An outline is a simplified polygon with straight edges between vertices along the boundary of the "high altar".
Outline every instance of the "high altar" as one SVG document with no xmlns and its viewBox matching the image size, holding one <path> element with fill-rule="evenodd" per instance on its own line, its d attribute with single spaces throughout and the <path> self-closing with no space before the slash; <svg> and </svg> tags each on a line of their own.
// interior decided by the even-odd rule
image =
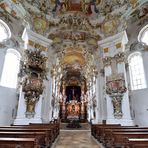
<svg viewBox="0 0 148 148">
<path fill-rule="evenodd" d="M 87 118 L 87 103 L 82 100 L 83 101 L 79 102 L 76 100 L 71 100 L 68 102 L 61 102 L 60 109 L 60 113 L 61 121 L 66 122 L 64 121 L 71 120 L 80 120 L 81 122 L 85 122 Z"/>
<path fill-rule="evenodd" d="M 79 119 L 80 117 L 80 111 L 81 103 L 77 102 L 79 101 L 73 100 L 68 102 L 67 103 L 67 119 Z"/>
</svg>

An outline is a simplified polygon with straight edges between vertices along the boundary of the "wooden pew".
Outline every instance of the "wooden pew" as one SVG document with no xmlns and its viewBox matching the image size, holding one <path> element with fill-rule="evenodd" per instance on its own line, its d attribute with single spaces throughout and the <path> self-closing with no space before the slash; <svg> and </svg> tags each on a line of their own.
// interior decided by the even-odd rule
<svg viewBox="0 0 148 148">
<path fill-rule="evenodd" d="M 57 123 L 43 123 L 45 124 L 37 123 L 31 123 L 28 125 L 14 125 L 12 126 L 19 127 L 27 127 L 31 126 L 32 127 L 43 128 L 47 127 L 45 128 L 49 128 L 53 129 L 57 137 L 59 134 L 60 128 L 60 124 L 56 122 Z"/>
<path fill-rule="evenodd" d="M 4 132 L 0 132 L 0 138 L 5 138 L 3 137 L 8 138 L 35 138 L 37 142 L 37 144 L 43 147 L 49 147 L 51 146 L 49 142 L 49 138 L 47 134 L 48 133 L 42 132 L 16 132 L 2 131 Z"/>
<path fill-rule="evenodd" d="M 38 123 L 40 124 L 36 123 L 33 123 L 29 124 L 29 126 L 40 127 L 49 127 L 54 129 L 57 137 L 59 134 L 60 128 L 60 124 L 58 123 L 52 123 L 46 124 L 42 124 Z"/>
<path fill-rule="evenodd" d="M 31 129 L 35 129 L 33 128 L 40 129 L 50 129 L 52 133 L 52 140 L 54 141 L 57 137 L 59 134 L 59 127 L 56 125 L 18 125 L 16 126 L 11 126 L 15 128 L 20 128 Z M 7 127 L 10 128 L 12 127 Z"/>
<path fill-rule="evenodd" d="M 34 129 L 36 128 L 24 128 L 18 127 L 20 128 L 16 127 L 15 128 L 13 127 L 14 128 L 11 127 L 7 128 L 9 127 L 5 128 L 7 127 L 3 128 L 1 126 L 0 131 L 1 132 L 42 132 L 46 133 L 47 137 L 45 138 L 48 139 L 49 144 L 47 145 L 51 146 L 52 145 L 52 141 L 53 143 L 55 139 L 52 138 L 54 138 L 52 134 L 52 130 L 50 129 L 38 128 Z"/>
<path fill-rule="evenodd" d="M 37 138 L 0 138 L 0 148 L 39 148 L 41 147 L 37 144 L 36 139 Z"/>
<path fill-rule="evenodd" d="M 109 143 L 108 144 L 106 147 L 112 148 L 112 147 L 116 148 L 117 147 L 124 147 L 125 146 L 124 139 L 127 138 L 144 138 L 148 139 L 148 132 L 112 132 Z"/>
<path fill-rule="evenodd" d="M 104 143 L 103 144 L 103 145 L 107 144 L 110 139 L 110 138 L 112 134 L 112 132 L 148 132 L 148 128 L 146 127 L 142 127 L 128 126 L 123 126 L 119 127 L 121 128 L 117 127 L 103 129 L 100 142 Z"/>
<path fill-rule="evenodd" d="M 51 147 L 52 143 L 56 138 L 59 134 L 60 126 L 59 122 L 55 121 L 54 122 L 46 124 L 36 124 L 24 125 L 20 125 L 4 126 L 0 127 L 0 138 L 35 138 L 37 142 L 38 145 L 45 147 Z"/>
<path fill-rule="evenodd" d="M 93 124 L 91 127 L 91 133 L 94 137 L 100 141 L 101 135 L 101 133 L 102 129 L 116 127 L 121 127 L 121 125 L 119 124 Z"/>
<path fill-rule="evenodd" d="M 96 124 L 91 126 L 91 131 L 92 135 L 105 145 L 107 147 L 113 148 L 117 147 L 121 147 L 125 146 L 125 142 L 123 142 L 124 138 L 127 138 L 129 135 L 129 138 L 148 138 L 148 127 L 129 126 L 122 126 L 115 124 L 111 125 L 105 124 Z M 141 144 L 142 146 L 142 141 Z M 144 142 L 146 142 L 145 140 Z M 119 133 L 121 134 L 118 134 Z"/>
<path fill-rule="evenodd" d="M 125 148 L 148 148 L 148 139 L 134 138 L 125 138 L 125 142 L 124 140 L 125 144 Z"/>
</svg>

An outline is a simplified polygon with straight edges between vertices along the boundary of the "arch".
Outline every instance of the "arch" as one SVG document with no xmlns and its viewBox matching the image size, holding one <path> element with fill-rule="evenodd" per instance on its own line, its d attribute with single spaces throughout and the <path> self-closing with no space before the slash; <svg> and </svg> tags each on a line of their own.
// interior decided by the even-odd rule
<svg viewBox="0 0 148 148">
<path fill-rule="evenodd" d="M 12 88 L 16 88 L 17 86 L 17 76 L 19 71 L 19 67 L 21 55 L 20 54 L 17 50 L 13 49 L 8 49 L 6 53 L 5 58 L 3 69 L 0 83 L 1 86 Z"/>
<path fill-rule="evenodd" d="M 138 37 L 138 41 L 146 44 L 147 46 L 148 44 L 148 24 L 140 30 Z"/>
<path fill-rule="evenodd" d="M 0 19 L 0 42 L 4 42 L 2 41 L 9 39 L 11 36 L 11 32 L 8 26 L 5 22 Z"/>
<path fill-rule="evenodd" d="M 129 70 L 130 75 L 131 89 L 134 90 L 143 89 L 147 87 L 146 82 L 144 69 L 142 55 L 140 52 L 135 52 L 128 56 Z"/>
</svg>

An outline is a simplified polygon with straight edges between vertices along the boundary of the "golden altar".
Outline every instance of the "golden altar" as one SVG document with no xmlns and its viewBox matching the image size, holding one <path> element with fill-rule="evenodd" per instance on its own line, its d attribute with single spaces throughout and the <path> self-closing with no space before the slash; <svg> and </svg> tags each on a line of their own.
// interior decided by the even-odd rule
<svg viewBox="0 0 148 148">
<path fill-rule="evenodd" d="M 72 100 L 66 103 L 67 105 L 67 119 L 79 119 L 80 115 L 80 102 L 77 102 L 77 100 Z"/>
</svg>

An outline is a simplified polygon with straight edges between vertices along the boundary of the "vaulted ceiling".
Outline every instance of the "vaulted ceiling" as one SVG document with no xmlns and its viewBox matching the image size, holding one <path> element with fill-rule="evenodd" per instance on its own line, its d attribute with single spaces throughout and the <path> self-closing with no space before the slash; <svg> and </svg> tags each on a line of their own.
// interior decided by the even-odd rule
<svg viewBox="0 0 148 148">
<path fill-rule="evenodd" d="M 17 20 L 21 21 L 23 26 L 27 26 L 32 30 L 37 33 L 42 35 L 54 41 L 52 47 L 56 56 L 59 61 L 58 65 L 59 64 L 63 72 L 63 78 L 70 79 L 70 75 L 79 79 L 83 77 L 87 78 L 95 71 L 97 70 L 96 57 L 97 52 L 99 47 L 97 42 L 109 36 L 113 35 L 126 29 L 132 24 L 136 24 L 137 25 L 146 19 L 148 10 L 148 5 L 147 0 L 83 0 L 32 0 L 3 0 L 0 4 L 1 9 L 0 10 L 5 16 L 6 12 L 9 16 L 10 15 Z"/>
</svg>

